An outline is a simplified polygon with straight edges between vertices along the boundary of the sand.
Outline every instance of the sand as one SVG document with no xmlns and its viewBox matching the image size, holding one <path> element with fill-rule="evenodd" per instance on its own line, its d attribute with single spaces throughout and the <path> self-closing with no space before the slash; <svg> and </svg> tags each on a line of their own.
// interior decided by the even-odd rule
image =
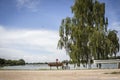
<svg viewBox="0 0 120 80">
<path fill-rule="evenodd" d="M 0 80 L 120 80 L 120 74 L 104 74 L 107 73 L 116 72 L 120 72 L 120 69 L 98 69 L 94 70 L 0 70 Z"/>
</svg>

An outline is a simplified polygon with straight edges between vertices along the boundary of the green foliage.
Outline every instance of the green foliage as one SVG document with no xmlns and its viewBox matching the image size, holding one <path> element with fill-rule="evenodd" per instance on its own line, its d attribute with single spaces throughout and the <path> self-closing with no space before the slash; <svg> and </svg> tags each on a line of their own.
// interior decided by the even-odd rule
<svg viewBox="0 0 120 80">
<path fill-rule="evenodd" d="M 117 32 L 114 30 L 109 30 L 108 32 L 107 28 L 108 22 L 108 18 L 105 17 L 105 3 L 101 3 L 96 0 L 75 0 L 75 2 L 73 6 L 71 8 L 72 12 L 74 15 L 72 18 L 68 17 L 62 20 L 61 25 L 59 30 L 59 34 L 60 38 L 58 42 L 58 48 L 60 49 L 64 48 L 65 49 L 67 53 L 70 57 L 73 62 L 78 64 L 78 65 L 82 62 L 86 63 L 86 64 L 90 61 L 88 60 L 97 59 L 108 59 L 109 55 L 110 56 L 116 55 L 119 50 L 119 40 L 117 36 Z"/>
<path fill-rule="evenodd" d="M 0 66 L 3 66 L 5 63 L 5 59 L 0 58 Z"/>
<path fill-rule="evenodd" d="M 25 61 L 23 59 L 19 59 L 18 61 L 18 65 L 25 65 Z"/>
<path fill-rule="evenodd" d="M 120 59 L 120 56 L 111 56 L 113 57 L 109 57 L 109 59 Z"/>
<path fill-rule="evenodd" d="M 18 65 L 25 65 L 25 61 L 23 59 L 15 60 L 7 60 L 0 58 L 0 66 L 4 66 L 9 65 L 9 66 Z"/>
<path fill-rule="evenodd" d="M 120 72 L 112 72 L 110 73 L 104 73 L 107 74 L 120 74 Z"/>
<path fill-rule="evenodd" d="M 111 72 L 111 74 L 120 74 L 120 72 Z"/>
</svg>

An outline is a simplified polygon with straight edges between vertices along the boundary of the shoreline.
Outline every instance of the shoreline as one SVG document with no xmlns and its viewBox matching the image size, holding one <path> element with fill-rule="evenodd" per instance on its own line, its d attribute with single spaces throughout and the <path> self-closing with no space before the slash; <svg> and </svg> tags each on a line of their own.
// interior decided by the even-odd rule
<svg viewBox="0 0 120 80">
<path fill-rule="evenodd" d="M 100 68 L 102 69 L 96 68 L 75 68 L 73 69 L 65 69 L 68 70 L 120 70 L 120 69 L 116 68 Z M 42 70 L 65 70 L 61 68 L 58 69 L 55 67 L 51 69 L 50 68 L 46 68 L 34 69 L 6 69 L 2 68 L 4 69 L 0 68 L 0 72 L 2 70 L 29 70 L 33 71 L 34 70 L 39 70 L 37 71 Z"/>
<path fill-rule="evenodd" d="M 118 80 L 120 79 L 120 75 L 119 77 L 120 74 L 110 74 L 110 73 L 115 72 L 120 72 L 120 69 L 83 69 L 81 70 L 0 70 L 0 80 Z"/>
</svg>

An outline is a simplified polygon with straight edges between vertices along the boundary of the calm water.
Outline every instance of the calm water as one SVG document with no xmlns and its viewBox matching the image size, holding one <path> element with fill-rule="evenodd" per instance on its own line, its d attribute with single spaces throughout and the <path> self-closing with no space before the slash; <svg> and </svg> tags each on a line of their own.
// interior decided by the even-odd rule
<svg viewBox="0 0 120 80">
<path fill-rule="evenodd" d="M 50 69 L 50 67 L 46 64 L 33 64 L 35 65 L 31 64 L 26 64 L 26 65 L 12 66 L 8 66 L 0 67 L 0 69 L 12 69 L 25 70 L 33 70 L 46 69 Z M 102 64 L 102 68 L 107 69 L 112 68 L 113 69 L 117 68 L 117 64 Z M 74 68 L 74 65 L 70 64 L 69 63 L 70 69 L 87 69 L 81 65 L 82 66 Z M 90 67 L 94 68 L 97 68 L 95 64 L 94 64 Z M 56 69 L 56 67 L 52 67 L 52 69 Z"/>
</svg>

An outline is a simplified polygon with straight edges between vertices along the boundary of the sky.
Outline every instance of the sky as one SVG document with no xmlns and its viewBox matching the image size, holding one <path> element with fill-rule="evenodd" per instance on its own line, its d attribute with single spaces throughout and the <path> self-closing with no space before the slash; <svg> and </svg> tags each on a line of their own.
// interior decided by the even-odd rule
<svg viewBox="0 0 120 80">
<path fill-rule="evenodd" d="M 70 7 L 74 4 L 74 0 L 0 0 L 0 58 L 11 59 L 23 59 L 27 62 L 52 62 L 56 60 L 57 58 L 60 61 L 64 60 L 69 59 L 69 57 L 66 53 L 64 49 L 62 50 L 57 49 L 57 43 L 59 39 L 59 29 L 61 22 L 61 20 L 69 16 L 70 17 L 74 16 L 73 15 Z M 120 17 L 119 12 L 120 14 L 120 4 L 119 6 L 120 0 L 98 0 L 101 2 L 105 2 L 106 6 L 106 12 L 105 16 L 108 17 L 109 23 L 108 28 L 110 29 L 114 29 L 118 31 L 118 36 L 120 39 Z"/>
</svg>

